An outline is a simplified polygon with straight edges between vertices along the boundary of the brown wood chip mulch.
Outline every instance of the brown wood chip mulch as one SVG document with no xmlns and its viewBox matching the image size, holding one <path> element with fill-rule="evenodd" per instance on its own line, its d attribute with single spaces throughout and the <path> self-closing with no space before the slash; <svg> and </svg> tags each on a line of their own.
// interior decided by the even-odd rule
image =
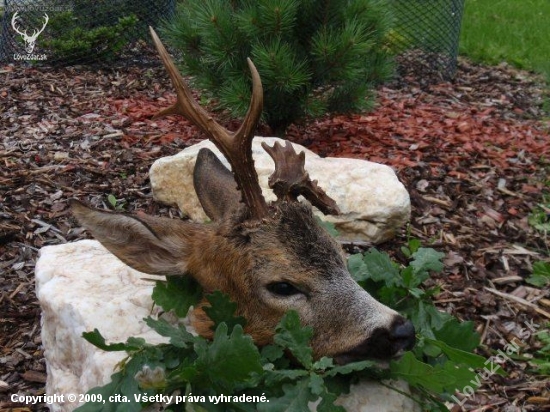
<svg viewBox="0 0 550 412">
<path fill-rule="evenodd" d="M 464 320 L 474 320 L 483 339 L 481 354 L 488 357 L 512 341 L 521 344 L 520 356 L 501 365 L 508 376 L 494 375 L 481 382 L 474 395 L 463 402 L 465 410 L 492 411 L 550 411 L 550 378 L 536 373 L 529 360 L 542 345 L 534 336 L 522 340 L 521 329 L 527 321 L 543 325 L 550 322 L 550 288 L 535 288 L 524 282 L 536 261 L 549 261 L 549 242 L 547 236 L 528 225 L 528 214 L 542 202 L 547 189 L 550 152 L 550 123 L 542 108 L 545 90 L 537 77 L 505 66 L 485 67 L 461 61 L 455 82 L 425 82 L 418 68 L 411 68 L 397 81 L 378 89 L 378 107 L 371 113 L 328 117 L 290 128 L 287 137 L 325 156 L 343 156 L 367 159 L 392 165 L 410 192 L 413 209 L 411 223 L 391 242 L 378 246 L 404 262 L 399 250 L 411 236 L 446 253 L 444 273 L 434 276 L 429 282 L 440 285 L 441 293 L 435 298 L 438 306 Z M 161 68 L 94 70 L 82 68 L 40 69 L 9 66 L 0 67 L 0 411 L 28 411 L 31 407 L 10 402 L 9 394 L 43 394 L 46 373 L 40 334 L 40 310 L 35 296 L 33 271 L 38 251 L 42 246 L 59 244 L 87 237 L 68 213 L 67 200 L 75 197 L 97 206 L 110 207 L 106 195 L 113 194 L 126 211 L 142 210 L 155 215 L 179 215 L 175 209 L 153 202 L 148 177 L 149 167 L 156 158 L 173 154 L 203 138 L 187 121 L 173 118 L 152 121 L 150 116 L 173 100 L 174 94 Z"/>
</svg>

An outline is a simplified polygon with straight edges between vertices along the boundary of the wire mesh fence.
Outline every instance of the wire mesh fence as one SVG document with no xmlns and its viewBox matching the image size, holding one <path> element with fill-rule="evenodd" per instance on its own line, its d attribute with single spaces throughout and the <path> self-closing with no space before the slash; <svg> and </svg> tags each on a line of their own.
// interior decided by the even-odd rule
<svg viewBox="0 0 550 412">
<path fill-rule="evenodd" d="M 439 76 L 443 78 L 449 78 L 453 76 L 456 70 L 460 31 L 465 0 L 388 0 L 394 16 L 394 22 L 390 37 L 398 56 L 399 69 L 403 72 L 407 72 L 412 67 L 417 75 Z"/>
<path fill-rule="evenodd" d="M 175 11 L 175 0 L 102 0 L 98 1 L 78 0 L 5 0 L 0 28 L 0 62 L 26 62 L 69 65 L 95 63 L 141 63 L 147 50 L 148 34 L 146 29 L 148 25 L 157 26 L 162 20 L 171 18 Z M 443 78 L 451 78 L 455 72 L 462 15 L 465 0 L 386 0 L 394 15 L 394 23 L 390 35 L 393 50 L 397 52 L 398 65 L 402 73 L 412 68 Z"/>
<path fill-rule="evenodd" d="M 147 26 L 156 26 L 161 20 L 170 18 L 175 11 L 175 0 L 102 0 L 98 1 L 78 0 L 5 0 L 0 30 L 0 61 L 9 62 L 26 62 L 71 65 L 78 64 L 123 62 L 139 60 L 145 45 L 143 40 L 148 39 Z"/>
</svg>

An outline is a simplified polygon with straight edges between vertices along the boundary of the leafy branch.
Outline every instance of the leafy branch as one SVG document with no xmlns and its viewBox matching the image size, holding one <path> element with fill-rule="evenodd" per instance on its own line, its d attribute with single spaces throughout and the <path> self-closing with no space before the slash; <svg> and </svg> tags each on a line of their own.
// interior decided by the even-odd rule
<svg viewBox="0 0 550 412">
<path fill-rule="evenodd" d="M 475 379 L 475 369 L 485 367 L 486 359 L 471 352 L 479 345 L 480 339 L 470 322 L 461 323 L 451 315 L 437 310 L 430 301 L 438 288 L 424 288 L 422 284 L 432 271 L 442 271 L 442 253 L 421 246 L 413 239 L 403 251 L 410 260 L 408 267 L 399 267 L 385 254 L 373 249 L 363 254 L 352 255 L 348 261 L 349 270 L 358 283 L 381 301 L 409 317 L 416 327 L 418 343 L 413 351 L 407 353 L 384 368 L 374 361 L 366 360 L 337 366 L 331 358 L 314 359 L 310 345 L 313 330 L 300 324 L 299 315 L 291 310 L 280 321 L 272 344 L 259 349 L 250 337 L 244 333 L 245 319 L 235 316 L 236 305 L 219 291 L 205 296 L 210 305 L 204 310 L 214 323 L 214 336 L 211 341 L 191 334 L 181 324 L 173 324 L 162 318 L 145 318 L 147 325 L 169 340 L 167 344 L 151 345 L 141 339 L 129 338 L 126 343 L 107 344 L 97 329 L 84 335 L 85 339 L 103 350 L 128 352 L 109 384 L 91 390 L 89 394 L 99 394 L 105 399 L 117 394 L 126 397 L 127 402 L 111 403 L 88 403 L 79 408 L 79 412 L 102 411 L 138 411 L 152 402 L 157 394 L 185 394 L 183 403 L 170 403 L 169 411 L 294 411 L 309 410 L 309 403 L 318 401 L 317 411 L 344 412 L 344 407 L 333 404 L 339 395 L 348 392 L 351 381 L 361 378 L 384 380 L 384 385 L 389 385 L 388 380 L 405 380 L 416 393 L 415 400 L 431 411 L 447 411 L 443 401 Z M 153 292 L 153 301 L 167 311 L 174 310 L 179 317 L 185 316 L 190 308 L 200 302 L 202 290 L 191 278 L 184 277 L 158 282 Z M 261 395 L 265 401 L 243 402 L 243 398 L 259 400 Z"/>
</svg>

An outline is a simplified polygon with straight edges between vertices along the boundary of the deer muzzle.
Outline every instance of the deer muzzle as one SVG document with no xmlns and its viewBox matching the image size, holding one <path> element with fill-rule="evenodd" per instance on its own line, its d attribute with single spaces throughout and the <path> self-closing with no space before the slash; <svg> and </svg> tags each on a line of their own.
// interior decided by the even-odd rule
<svg viewBox="0 0 550 412">
<path fill-rule="evenodd" d="M 400 357 L 404 352 L 412 349 L 416 343 L 415 330 L 413 323 L 398 315 L 389 328 L 380 327 L 374 330 L 370 336 L 358 345 L 349 351 L 335 356 L 334 358 L 336 363 L 343 364 L 368 358 L 373 359 L 387 359 Z"/>
</svg>

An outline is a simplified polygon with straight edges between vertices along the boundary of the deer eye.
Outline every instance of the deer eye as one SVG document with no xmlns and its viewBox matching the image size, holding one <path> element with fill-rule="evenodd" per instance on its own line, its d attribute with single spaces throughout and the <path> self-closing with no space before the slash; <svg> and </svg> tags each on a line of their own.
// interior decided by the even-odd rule
<svg viewBox="0 0 550 412">
<path fill-rule="evenodd" d="M 291 284 L 287 282 L 273 282 L 275 283 L 268 284 L 267 287 L 268 290 L 273 293 L 280 296 L 289 296 L 301 293 L 296 287 Z"/>
</svg>

